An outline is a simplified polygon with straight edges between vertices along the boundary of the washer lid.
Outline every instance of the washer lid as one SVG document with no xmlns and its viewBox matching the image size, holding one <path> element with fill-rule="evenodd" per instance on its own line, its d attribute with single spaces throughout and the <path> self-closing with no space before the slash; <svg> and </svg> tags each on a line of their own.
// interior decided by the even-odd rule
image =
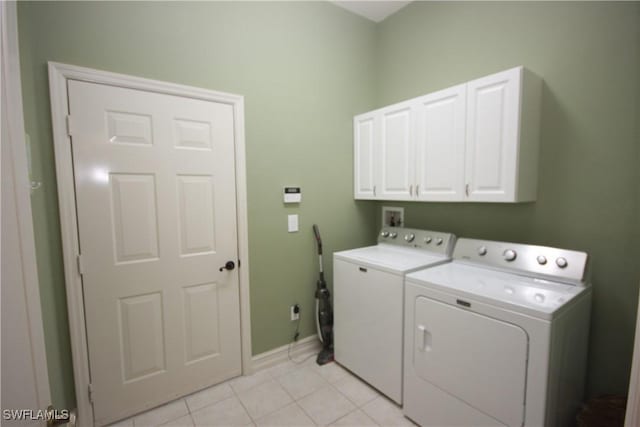
<svg viewBox="0 0 640 427">
<path fill-rule="evenodd" d="M 403 274 L 448 261 L 450 258 L 441 254 L 436 254 L 422 249 L 406 248 L 395 245 L 385 244 L 382 243 L 377 245 L 339 252 L 334 253 L 335 258 L 354 263 L 365 265 L 371 268 L 376 268 L 396 274 Z"/>
<path fill-rule="evenodd" d="M 407 282 L 465 296 L 480 301 L 499 306 L 547 320 L 552 319 L 558 310 L 587 288 L 580 286 L 576 286 L 540 279 L 532 278 L 470 265 L 456 261 L 432 268 L 414 272 L 406 276 Z"/>
</svg>

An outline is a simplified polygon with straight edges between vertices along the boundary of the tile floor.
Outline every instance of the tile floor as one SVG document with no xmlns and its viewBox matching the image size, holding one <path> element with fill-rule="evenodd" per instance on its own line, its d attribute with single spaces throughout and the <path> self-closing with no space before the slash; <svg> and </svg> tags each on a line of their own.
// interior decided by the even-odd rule
<svg viewBox="0 0 640 427">
<path fill-rule="evenodd" d="M 158 427 L 251 426 L 405 426 L 415 426 L 402 413 L 399 407 L 336 363 L 318 366 L 313 357 L 300 364 L 288 361 L 257 372 L 250 376 L 236 378 L 185 397 L 115 424 L 110 427 Z"/>
</svg>

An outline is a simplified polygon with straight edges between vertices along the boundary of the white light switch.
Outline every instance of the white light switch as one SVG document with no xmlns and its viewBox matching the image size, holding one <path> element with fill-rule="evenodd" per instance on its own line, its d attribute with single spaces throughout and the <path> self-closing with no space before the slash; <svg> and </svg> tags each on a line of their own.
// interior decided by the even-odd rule
<svg viewBox="0 0 640 427">
<path fill-rule="evenodd" d="M 292 215 L 288 215 L 288 232 L 295 232 L 299 231 L 298 224 L 298 216 L 299 215 L 296 214 Z"/>
</svg>

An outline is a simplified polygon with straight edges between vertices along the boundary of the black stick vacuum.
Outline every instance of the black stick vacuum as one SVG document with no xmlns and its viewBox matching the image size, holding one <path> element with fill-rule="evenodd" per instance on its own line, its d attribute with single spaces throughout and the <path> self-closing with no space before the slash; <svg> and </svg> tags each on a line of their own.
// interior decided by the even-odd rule
<svg viewBox="0 0 640 427">
<path fill-rule="evenodd" d="M 334 360 L 333 339 L 333 313 L 330 298 L 330 293 L 325 282 L 323 270 L 322 251 L 322 243 L 318 226 L 314 223 L 313 230 L 316 238 L 319 261 L 319 277 L 317 284 L 315 296 L 316 298 L 316 323 L 318 335 L 323 345 L 323 348 L 318 355 L 316 361 L 318 365 L 323 365 Z"/>
</svg>

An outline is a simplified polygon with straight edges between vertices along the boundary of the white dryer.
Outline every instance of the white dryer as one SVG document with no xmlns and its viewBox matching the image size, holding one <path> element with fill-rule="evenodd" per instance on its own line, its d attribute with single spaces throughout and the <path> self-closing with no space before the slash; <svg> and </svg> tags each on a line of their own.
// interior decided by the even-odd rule
<svg viewBox="0 0 640 427">
<path fill-rule="evenodd" d="M 407 273 L 449 261 L 455 238 L 453 234 L 404 228 L 388 228 L 379 232 L 378 245 L 334 253 L 334 342 L 335 360 L 396 402 L 402 403 L 402 383 L 404 303 L 404 277 Z"/>
<path fill-rule="evenodd" d="M 511 426 L 570 426 L 583 396 L 591 299 L 591 289 L 587 281 L 587 253 L 537 246 L 467 239 L 457 240 L 453 262 L 407 275 L 405 286 L 405 317 L 404 414 L 422 426 Z"/>
</svg>

